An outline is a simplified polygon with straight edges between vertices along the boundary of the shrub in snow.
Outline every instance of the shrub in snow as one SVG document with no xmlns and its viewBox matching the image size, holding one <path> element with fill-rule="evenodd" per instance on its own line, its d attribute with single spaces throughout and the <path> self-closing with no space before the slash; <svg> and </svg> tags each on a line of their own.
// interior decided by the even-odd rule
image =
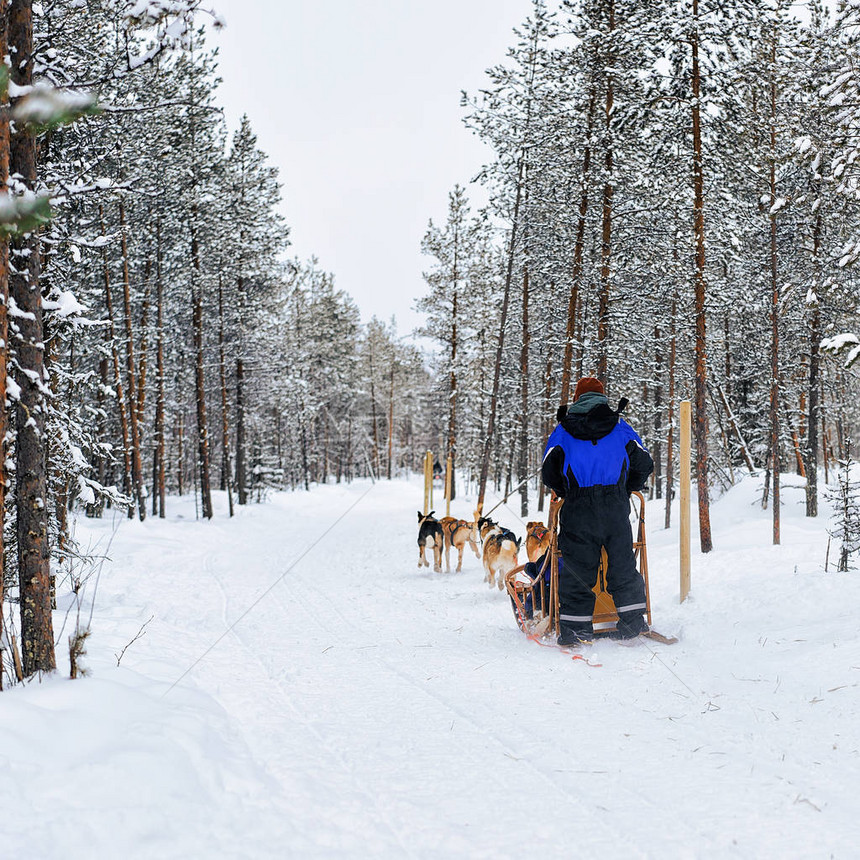
<svg viewBox="0 0 860 860">
<path fill-rule="evenodd" d="M 860 549 L 860 481 L 857 474 L 857 462 L 851 457 L 849 443 L 845 459 L 839 460 L 839 467 L 836 484 L 827 489 L 826 496 L 832 505 L 834 513 L 831 525 L 828 531 L 831 537 L 840 542 L 840 552 L 836 570 L 846 571 L 853 567 L 851 561 Z"/>
</svg>

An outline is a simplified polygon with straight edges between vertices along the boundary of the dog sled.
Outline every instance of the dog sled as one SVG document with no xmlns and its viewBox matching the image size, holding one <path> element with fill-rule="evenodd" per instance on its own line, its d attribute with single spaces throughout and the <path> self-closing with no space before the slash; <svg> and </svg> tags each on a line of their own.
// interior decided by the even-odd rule
<svg viewBox="0 0 860 860">
<path fill-rule="evenodd" d="M 559 571 L 558 526 L 563 499 L 553 498 L 550 504 L 548 523 L 551 544 L 535 577 L 527 572 L 527 565 L 521 565 L 511 570 L 505 577 L 505 588 L 511 600 L 518 626 L 530 638 L 539 641 L 544 638 L 557 637 L 559 632 L 559 607 L 558 584 Z M 618 616 L 614 602 L 606 587 L 606 577 L 608 566 L 606 551 L 602 550 L 594 592 L 596 596 L 593 617 L 594 638 L 617 638 Z M 633 546 L 637 569 L 644 579 L 646 602 L 645 616 L 649 629 L 652 622 L 645 527 L 645 501 L 642 493 L 634 492 L 630 497 L 638 522 Z M 677 642 L 677 638 L 664 636 L 650 629 L 644 636 L 668 645 Z"/>
</svg>

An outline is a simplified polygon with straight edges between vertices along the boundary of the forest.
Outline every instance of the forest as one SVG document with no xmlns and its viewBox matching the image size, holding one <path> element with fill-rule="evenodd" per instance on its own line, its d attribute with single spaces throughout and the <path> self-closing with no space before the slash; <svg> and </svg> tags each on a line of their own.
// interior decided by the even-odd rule
<svg viewBox="0 0 860 860">
<path fill-rule="evenodd" d="M 59 585 L 76 590 L 92 560 L 74 538 L 73 516 L 101 517 L 106 508 L 122 508 L 131 518 L 164 517 L 172 494 L 194 494 L 198 517 L 212 518 L 212 488 L 227 492 L 230 506 L 262 501 L 269 491 L 404 469 L 422 400 L 402 398 L 403 388 L 430 388 L 421 352 L 397 337 L 393 322 L 362 325 L 358 307 L 316 260 L 291 259 L 289 229 L 279 211 L 281 192 L 277 169 L 258 146 L 249 117 L 229 130 L 217 101 L 217 53 L 206 45 L 207 30 L 221 23 L 197 1 L 5 2 L 1 4 L 3 52 L 27 58 L 5 77 L 5 125 L 0 128 L 0 173 L 11 189 L 1 215 L 5 226 L 0 274 L 1 391 L 5 391 L 5 466 L 0 483 L 6 515 L 3 533 L 4 667 L 10 679 L 54 668 L 51 610 Z M 389 432 L 394 397 L 398 397 L 396 449 Z"/>
<path fill-rule="evenodd" d="M 780 475 L 791 472 L 805 479 L 807 516 L 817 516 L 819 471 L 831 483 L 837 462 L 848 462 L 856 423 L 856 318 L 858 81 L 855 61 L 859 21 L 857 4 L 761 2 L 641 2 L 618 0 L 550 4 L 536 0 L 503 61 L 489 70 L 486 88 L 462 96 L 466 125 L 497 154 L 478 176 L 490 191 L 490 206 L 472 213 L 465 187 L 451 189 L 447 221 L 430 227 L 426 237 L 428 291 L 421 303 L 437 346 L 434 378 L 447 418 L 440 447 L 477 481 L 480 501 L 488 478 L 506 493 L 536 471 L 558 404 L 568 402 L 577 377 L 595 375 L 605 383 L 611 399 L 630 398 L 628 414 L 655 458 L 651 494 L 666 501 L 666 527 L 678 468 L 678 402 L 692 400 L 700 549 L 712 549 L 708 501 L 735 483 L 741 471 L 764 474 L 763 505 L 773 510 L 773 542 L 779 543 Z M 527 487 L 521 486 L 522 514 L 527 514 Z"/>
<path fill-rule="evenodd" d="M 56 667 L 50 609 L 59 583 L 78 589 L 88 554 L 74 539 L 73 519 L 121 507 L 130 518 L 164 517 L 174 494 L 193 494 L 199 518 L 213 517 L 212 491 L 225 491 L 232 506 L 264 501 L 270 492 L 362 477 L 389 479 L 420 469 L 425 450 L 456 464 L 455 495 L 466 487 L 507 492 L 521 485 L 521 513 L 557 410 L 581 375 L 598 375 L 612 398 L 629 397 L 628 416 L 654 455 L 653 498 L 671 500 L 678 471 L 677 412 L 680 399 L 693 401 L 700 548 L 710 550 L 709 502 L 749 470 L 766 474 L 762 504 L 772 507 L 774 543 L 779 541 L 780 479 L 787 472 L 805 479 L 807 516 L 816 516 L 820 489 L 850 457 L 857 419 L 855 262 L 860 255 L 857 173 L 860 79 L 855 64 L 860 25 L 859 6 L 737 0 L 729 8 L 716 0 L 569 0 L 553 4 L 536 0 L 481 92 L 462 94 L 465 129 L 490 144 L 496 156 L 476 176 L 490 203 L 473 209 L 466 182 L 450 189 L 445 223 L 429 223 L 424 243 L 423 342 L 376 318 L 363 325 L 357 305 L 318 261 L 292 258 L 277 169 L 259 147 L 249 116 L 230 130 L 217 103 L 217 54 L 206 44 L 207 29 L 221 23 L 196 0 L 0 0 L 0 55 L 16 57 L 2 79 L 0 178 L 7 186 L 0 251 L 0 365 L 3 535 L 3 676 L 21 678 Z"/>
</svg>

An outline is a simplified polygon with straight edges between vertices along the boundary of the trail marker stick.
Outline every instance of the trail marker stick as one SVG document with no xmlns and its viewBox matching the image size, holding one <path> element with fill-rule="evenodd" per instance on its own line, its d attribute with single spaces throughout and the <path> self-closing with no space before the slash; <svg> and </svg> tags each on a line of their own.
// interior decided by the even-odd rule
<svg viewBox="0 0 860 860">
<path fill-rule="evenodd" d="M 432 452 L 427 451 L 424 460 L 424 515 L 429 515 L 432 505 L 432 479 L 433 481 L 432 469 L 433 461 L 432 456 Z"/>
<path fill-rule="evenodd" d="M 691 404 L 689 400 L 680 402 L 680 600 L 682 604 L 690 592 L 691 584 L 691 565 L 690 534 L 691 516 L 690 507 L 691 485 Z"/>
<path fill-rule="evenodd" d="M 452 486 L 452 456 L 448 455 L 446 463 L 445 495 L 446 503 L 446 516 L 450 517 L 451 494 Z"/>
</svg>

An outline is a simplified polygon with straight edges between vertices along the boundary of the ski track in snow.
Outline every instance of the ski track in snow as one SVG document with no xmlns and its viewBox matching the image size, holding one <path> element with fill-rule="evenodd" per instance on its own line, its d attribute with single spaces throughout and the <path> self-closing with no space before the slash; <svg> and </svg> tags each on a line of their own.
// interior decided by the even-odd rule
<svg viewBox="0 0 860 860">
<path fill-rule="evenodd" d="M 170 500 L 168 520 L 121 523 L 100 583 L 87 659 L 93 678 L 73 683 L 59 676 L 3 694 L 0 799 L 6 812 L 7 850 L 43 858 L 90 858 L 565 857 L 609 852 L 634 857 L 853 857 L 860 835 L 854 801 L 860 782 L 860 646 L 854 608 L 860 599 L 860 574 L 824 574 L 825 522 L 804 519 L 801 488 L 784 487 L 783 547 L 770 547 L 770 513 L 757 505 L 758 480 L 749 478 L 712 507 L 715 552 L 694 556 L 692 598 L 678 605 L 677 529 L 662 530 L 663 501 L 649 502 L 648 545 L 654 627 L 681 636 L 680 644 L 599 642 L 582 653 L 592 665 L 527 641 L 516 629 L 506 595 L 484 584 L 480 561 L 467 549 L 461 574 L 417 569 L 416 513 L 423 491 L 419 479 L 381 482 L 290 570 L 292 563 L 370 486 L 365 482 L 273 496 L 269 503 L 241 508 L 231 521 L 219 493 L 213 522 L 195 522 L 193 499 Z M 77 520 L 81 543 L 107 545 L 113 522 Z M 521 536 L 526 530 L 509 503 L 493 515 Z M 153 620 L 116 667 L 116 657 L 151 615 Z M 470 518 L 473 499 L 456 500 L 451 513 Z M 62 592 L 55 630 L 72 598 Z"/>
</svg>

